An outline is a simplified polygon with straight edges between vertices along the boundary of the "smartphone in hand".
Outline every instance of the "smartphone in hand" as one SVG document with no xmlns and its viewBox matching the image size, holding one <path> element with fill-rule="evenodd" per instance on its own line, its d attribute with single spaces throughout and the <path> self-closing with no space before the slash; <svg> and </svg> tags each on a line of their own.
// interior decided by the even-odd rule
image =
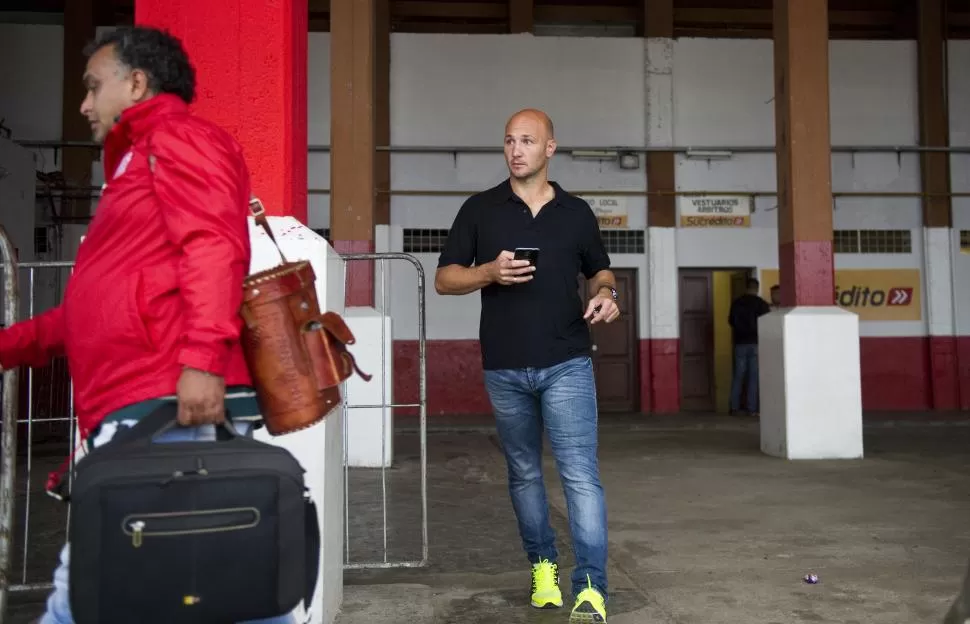
<svg viewBox="0 0 970 624">
<path fill-rule="evenodd" d="M 514 250 L 514 260 L 528 260 L 532 266 L 536 268 L 540 250 L 537 248 L 531 248 L 519 247 Z"/>
</svg>

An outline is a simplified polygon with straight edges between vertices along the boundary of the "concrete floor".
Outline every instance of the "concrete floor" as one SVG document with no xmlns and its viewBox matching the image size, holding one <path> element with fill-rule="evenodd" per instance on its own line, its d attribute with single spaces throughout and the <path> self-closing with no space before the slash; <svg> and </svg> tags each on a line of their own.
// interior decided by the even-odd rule
<svg viewBox="0 0 970 624">
<path fill-rule="evenodd" d="M 866 427 L 866 460 L 854 461 L 788 462 L 760 454 L 757 422 L 721 418 L 609 422 L 605 416 L 601 436 L 601 467 L 609 507 L 611 600 L 608 613 L 613 624 L 775 624 L 827 622 L 845 624 L 939 623 L 958 589 L 970 555 L 970 428 L 965 425 L 911 426 L 886 422 Z M 522 555 L 506 489 L 504 464 L 491 431 L 454 429 L 429 436 L 430 564 L 424 570 L 348 571 L 340 624 L 427 623 L 442 624 L 566 622 L 567 611 L 536 611 L 528 606 L 529 573 Z M 417 555 L 419 530 L 409 482 L 417 479 L 411 462 L 416 454 L 416 436 L 405 434 L 398 436 L 399 466 L 389 473 L 395 485 L 391 524 L 399 524 L 390 548 L 392 558 Z M 572 564 L 563 497 L 550 457 L 546 471 L 554 524 L 559 535 L 564 593 Z M 351 560 L 381 555 L 378 545 L 360 535 L 351 542 Z M 820 583 L 810 586 L 801 579 L 810 572 L 819 575 Z M 352 487 L 373 489 L 374 483 L 357 482 Z"/>
<path fill-rule="evenodd" d="M 887 624 L 939 623 L 958 588 L 970 556 L 970 427 L 963 423 L 916 426 L 882 420 L 866 427 L 866 459 L 857 461 L 787 462 L 760 454 L 757 422 L 724 417 L 622 418 L 603 416 L 601 430 L 601 471 L 609 508 L 611 622 L 615 624 L 786 624 L 790 623 Z M 507 492 L 505 467 L 493 432 L 489 427 L 452 426 L 430 432 L 428 473 L 430 563 L 423 569 L 349 570 L 345 578 L 345 600 L 338 624 L 467 624 L 567 622 L 569 610 L 537 611 L 528 607 L 529 569 L 521 550 Z M 396 466 L 385 471 L 351 470 L 349 486 L 349 561 L 384 560 L 382 492 L 387 495 L 388 561 L 421 559 L 419 446 L 417 433 L 407 427 L 396 435 Z M 550 456 L 546 472 L 554 527 L 558 531 L 564 594 L 573 562 L 562 494 Z M 33 536 L 50 537 L 50 544 L 32 540 L 30 580 L 45 581 L 57 538 L 52 526 L 48 533 L 35 527 Z M 7 623 L 28 622 L 40 612 L 42 595 L 15 594 Z M 820 576 L 817 586 L 801 581 L 808 572 Z"/>
</svg>

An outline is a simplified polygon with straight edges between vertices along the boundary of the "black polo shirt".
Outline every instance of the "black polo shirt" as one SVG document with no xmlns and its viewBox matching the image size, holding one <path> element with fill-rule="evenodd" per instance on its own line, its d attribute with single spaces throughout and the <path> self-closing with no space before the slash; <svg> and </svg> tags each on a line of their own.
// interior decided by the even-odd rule
<svg viewBox="0 0 970 624">
<path fill-rule="evenodd" d="M 590 354 L 590 334 L 579 292 L 578 275 L 582 272 L 588 279 L 611 265 L 602 241 L 596 217 L 587 202 L 564 191 L 554 182 L 555 197 L 533 217 L 529 208 L 513 191 L 508 179 L 498 186 L 470 197 L 459 210 L 439 259 L 438 268 L 454 264 L 467 267 L 493 261 L 502 250 L 513 251 L 517 247 L 537 247 L 540 251 L 533 279 L 525 283 L 509 285 L 490 284 L 481 290 L 480 338 L 483 366 L 486 370 L 552 366 L 573 357 Z"/>
</svg>

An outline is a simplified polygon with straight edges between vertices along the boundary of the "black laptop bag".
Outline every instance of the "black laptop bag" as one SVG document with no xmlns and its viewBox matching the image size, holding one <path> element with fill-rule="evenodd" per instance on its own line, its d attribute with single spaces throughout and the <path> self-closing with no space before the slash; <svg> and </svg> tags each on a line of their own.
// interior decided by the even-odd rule
<svg viewBox="0 0 970 624">
<path fill-rule="evenodd" d="M 239 435 L 229 422 L 218 427 L 216 441 L 158 442 L 153 438 L 177 425 L 174 402 L 146 416 L 134 428 L 121 430 L 109 443 L 97 448 L 77 463 L 70 498 L 70 604 L 77 624 L 226 624 L 286 614 L 303 600 L 308 611 L 316 581 L 320 547 L 316 509 L 304 485 L 304 470 L 288 450 Z"/>
</svg>

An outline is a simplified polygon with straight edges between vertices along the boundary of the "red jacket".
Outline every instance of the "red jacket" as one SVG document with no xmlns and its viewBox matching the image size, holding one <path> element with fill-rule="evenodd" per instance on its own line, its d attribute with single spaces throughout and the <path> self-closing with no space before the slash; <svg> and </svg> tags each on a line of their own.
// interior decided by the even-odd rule
<svg viewBox="0 0 970 624">
<path fill-rule="evenodd" d="M 251 383 L 239 343 L 241 284 L 249 269 L 250 249 L 247 218 L 251 184 L 241 148 L 223 129 L 190 114 L 183 100 L 164 93 L 125 110 L 104 141 L 105 188 L 78 254 L 61 306 L 0 332 L 0 363 L 5 369 L 21 365 L 44 366 L 55 356 L 65 353 L 74 385 L 77 417 L 83 438 L 109 413 L 134 402 L 175 394 L 182 367 L 191 367 L 223 376 L 228 385 Z M 148 154 L 155 160 L 152 172 Z"/>
</svg>

